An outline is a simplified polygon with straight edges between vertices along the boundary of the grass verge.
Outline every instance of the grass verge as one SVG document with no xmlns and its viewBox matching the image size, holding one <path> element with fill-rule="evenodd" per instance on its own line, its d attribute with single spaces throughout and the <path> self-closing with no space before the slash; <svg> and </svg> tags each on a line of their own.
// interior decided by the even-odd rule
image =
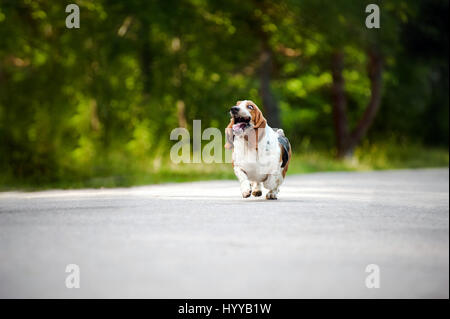
<svg viewBox="0 0 450 319">
<path fill-rule="evenodd" d="M 7 175 L 0 175 L 0 191 L 17 190 L 30 191 L 48 189 L 90 188 L 113 187 L 126 187 L 138 185 L 209 180 L 235 179 L 231 164 L 174 164 L 168 159 L 159 159 L 157 164 L 142 165 L 138 168 L 109 170 L 107 174 L 82 177 L 73 176 L 53 181 L 40 182 L 39 180 L 30 181 L 26 179 L 19 180 Z M 391 169 L 449 167 L 449 156 L 448 149 L 425 148 L 421 146 L 386 143 L 387 144 L 364 145 L 357 149 L 351 159 L 336 160 L 331 152 L 316 151 L 303 147 L 294 150 L 294 154 L 289 168 L 288 175 L 327 171 L 361 171 Z M 150 164 L 156 162 L 149 159 Z"/>
</svg>

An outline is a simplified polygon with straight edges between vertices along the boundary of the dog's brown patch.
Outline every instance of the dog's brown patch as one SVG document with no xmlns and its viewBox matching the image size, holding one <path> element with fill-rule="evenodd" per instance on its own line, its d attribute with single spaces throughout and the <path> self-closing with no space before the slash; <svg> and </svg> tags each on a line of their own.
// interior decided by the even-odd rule
<svg viewBox="0 0 450 319">
<path fill-rule="evenodd" d="M 262 192 L 263 191 L 260 190 L 252 192 L 252 195 L 256 197 L 258 197 L 262 196 Z"/>
<path fill-rule="evenodd" d="M 288 160 L 282 171 L 282 174 L 283 178 L 284 178 L 287 172 L 289 164 L 291 159 L 292 153 L 292 149 L 290 145 L 289 144 Z M 283 155 L 286 151 L 284 147 L 280 144 L 280 150 L 281 148 L 280 157 L 280 163 L 284 162 L 283 161 Z"/>
</svg>

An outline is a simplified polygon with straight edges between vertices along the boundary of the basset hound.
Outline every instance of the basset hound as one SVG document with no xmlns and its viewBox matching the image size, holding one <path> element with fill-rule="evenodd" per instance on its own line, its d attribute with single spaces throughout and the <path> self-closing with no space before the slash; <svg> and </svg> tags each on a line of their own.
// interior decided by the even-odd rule
<svg viewBox="0 0 450 319">
<path fill-rule="evenodd" d="M 279 192 L 279 187 L 283 183 L 290 161 L 292 153 L 290 144 L 282 129 L 272 129 L 268 124 L 262 113 L 256 104 L 248 99 L 243 101 L 238 101 L 230 110 L 231 119 L 229 124 L 225 130 L 227 142 L 225 148 L 233 150 L 232 156 L 232 160 L 234 171 L 240 183 L 241 192 L 243 197 L 248 199 L 251 195 L 258 197 L 262 195 L 262 189 L 261 184 L 270 191 L 266 194 L 266 199 L 276 199 Z"/>
</svg>

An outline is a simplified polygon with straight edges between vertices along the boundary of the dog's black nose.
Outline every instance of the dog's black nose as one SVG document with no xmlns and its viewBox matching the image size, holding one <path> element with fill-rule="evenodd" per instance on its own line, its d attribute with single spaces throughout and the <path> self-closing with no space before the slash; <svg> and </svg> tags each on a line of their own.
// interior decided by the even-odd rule
<svg viewBox="0 0 450 319">
<path fill-rule="evenodd" d="M 234 106 L 230 109 L 231 113 L 235 114 L 239 112 L 239 107 L 235 106 Z"/>
</svg>

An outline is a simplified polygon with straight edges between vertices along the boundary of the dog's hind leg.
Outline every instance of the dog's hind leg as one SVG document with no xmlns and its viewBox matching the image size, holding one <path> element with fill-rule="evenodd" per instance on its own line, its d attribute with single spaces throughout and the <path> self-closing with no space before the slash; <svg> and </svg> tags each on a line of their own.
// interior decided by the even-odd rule
<svg viewBox="0 0 450 319">
<path fill-rule="evenodd" d="M 276 200 L 279 191 L 279 187 L 282 183 L 284 179 L 282 175 L 280 174 L 272 174 L 274 175 L 269 175 L 267 179 L 264 183 L 264 187 L 268 189 L 269 191 L 266 195 L 266 199 L 272 200 Z"/>
<path fill-rule="evenodd" d="M 235 166 L 234 169 L 235 174 L 237 177 L 240 183 L 242 196 L 245 198 L 247 198 L 251 196 L 251 185 L 247 175 L 242 169 L 237 166 Z"/>
<path fill-rule="evenodd" d="M 272 190 L 270 190 L 266 195 L 266 199 L 271 200 L 277 200 L 277 196 L 279 191 L 279 188 L 276 189 Z"/>
<path fill-rule="evenodd" d="M 252 194 L 253 196 L 258 197 L 262 196 L 262 192 L 261 185 L 262 187 L 261 183 L 257 182 L 252 182 L 252 191 L 253 189 Z"/>
</svg>

